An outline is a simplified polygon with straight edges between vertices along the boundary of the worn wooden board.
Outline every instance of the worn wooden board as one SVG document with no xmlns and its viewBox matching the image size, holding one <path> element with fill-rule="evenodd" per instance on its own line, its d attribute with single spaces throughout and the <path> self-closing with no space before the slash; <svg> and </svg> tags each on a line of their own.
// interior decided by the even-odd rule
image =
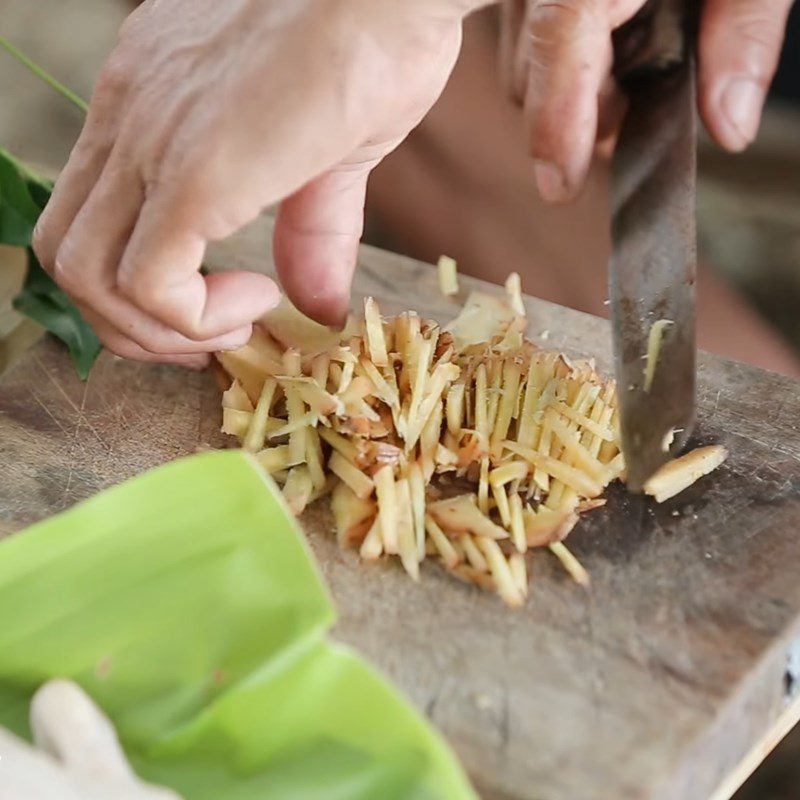
<svg viewBox="0 0 800 800">
<path fill-rule="evenodd" d="M 432 566 L 416 586 L 395 565 L 360 566 L 352 552 L 339 552 L 330 534 L 330 519 L 324 506 L 313 509 L 304 523 L 342 616 L 336 634 L 357 647 L 401 686 L 451 740 L 485 797 L 548 800 L 691 800 L 709 797 L 780 715 L 800 681 L 787 667 L 787 654 L 800 626 L 800 386 L 793 381 L 707 356 L 701 359 L 698 441 L 726 443 L 733 455 L 721 470 L 662 507 L 612 490 L 608 507 L 587 517 L 569 541 L 593 577 L 589 592 L 571 583 L 545 552 L 532 558 L 532 595 L 525 610 L 510 612 L 494 597 L 454 582 Z M 0 380 L 0 534 L 12 532 L 142 470 L 203 447 L 221 445 L 217 389 L 208 375 L 123 362 L 104 354 L 86 385 L 78 382 L 61 347 L 49 339 L 38 344 Z M 456 312 L 458 303 L 440 297 L 431 267 L 365 247 L 357 280 L 358 294 L 375 294 L 386 313 L 410 308 L 443 320 Z M 596 356 L 601 367 L 610 367 L 609 330 L 604 321 L 534 300 L 527 301 L 534 336 L 548 330 L 547 345 Z M 269 222 L 263 221 L 211 254 L 216 266 L 256 268 L 268 254 Z"/>
</svg>

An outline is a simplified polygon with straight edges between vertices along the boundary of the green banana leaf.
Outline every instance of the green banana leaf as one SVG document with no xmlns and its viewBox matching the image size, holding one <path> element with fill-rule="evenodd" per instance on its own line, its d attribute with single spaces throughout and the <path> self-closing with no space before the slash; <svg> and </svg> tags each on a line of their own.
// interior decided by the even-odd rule
<svg viewBox="0 0 800 800">
<path fill-rule="evenodd" d="M 111 717 L 138 774 L 173 788 L 189 800 L 362 800 L 468 799 L 476 797 L 454 756 L 425 720 L 358 656 L 325 636 L 336 615 L 302 535 L 275 487 L 246 454 L 229 451 L 197 456 L 167 465 L 115 488 L 0 544 L 0 724 L 28 737 L 27 710 L 31 694 L 45 680 L 59 675 L 77 680 Z"/>
</svg>

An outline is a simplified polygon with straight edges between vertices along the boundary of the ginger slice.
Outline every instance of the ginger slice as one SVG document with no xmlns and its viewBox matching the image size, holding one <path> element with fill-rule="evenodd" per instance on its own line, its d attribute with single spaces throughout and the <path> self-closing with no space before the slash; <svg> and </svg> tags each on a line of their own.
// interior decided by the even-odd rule
<svg viewBox="0 0 800 800">
<path fill-rule="evenodd" d="M 716 445 L 697 448 L 668 462 L 646 481 L 644 488 L 645 493 L 654 497 L 657 503 L 661 503 L 684 490 L 701 478 L 719 467 L 727 459 L 728 451 L 722 446 Z"/>
</svg>

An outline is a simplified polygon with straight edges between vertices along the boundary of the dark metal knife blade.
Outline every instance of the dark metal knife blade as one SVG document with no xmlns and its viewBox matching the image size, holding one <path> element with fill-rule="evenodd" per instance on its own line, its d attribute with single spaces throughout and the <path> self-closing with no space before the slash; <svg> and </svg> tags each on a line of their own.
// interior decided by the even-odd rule
<svg viewBox="0 0 800 800">
<path fill-rule="evenodd" d="M 630 103 L 613 158 L 612 253 L 609 274 L 610 297 L 622 444 L 629 491 L 640 493 L 646 480 L 684 445 L 693 427 L 695 415 L 696 141 L 697 123 L 694 57 L 694 5 L 693 0 L 650 0 L 641 11 L 615 34 L 615 75 Z M 654 324 L 662 320 L 652 335 L 661 342 L 656 359 L 650 354 L 652 379 L 647 386 L 648 344 Z"/>
</svg>

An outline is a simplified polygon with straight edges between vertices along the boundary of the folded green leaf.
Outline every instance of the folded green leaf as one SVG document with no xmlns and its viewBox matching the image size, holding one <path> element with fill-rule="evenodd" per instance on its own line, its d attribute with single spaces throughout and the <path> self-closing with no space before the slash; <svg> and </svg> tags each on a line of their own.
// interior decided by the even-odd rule
<svg viewBox="0 0 800 800">
<path fill-rule="evenodd" d="M 37 322 L 67 345 L 80 377 L 85 380 L 101 348 L 101 344 L 78 310 L 40 266 L 31 247 L 33 231 L 40 214 L 48 202 L 52 189 L 51 183 L 35 175 L 6 151 L 0 148 L 0 244 L 24 247 L 28 249 L 28 272 L 23 290 L 14 301 L 14 308 Z M 0 47 L 85 113 L 88 107 L 84 100 L 63 85 L 5 38 L 0 35 Z"/>
<path fill-rule="evenodd" d="M 197 456 L 162 468 L 102 494 L 72 510 L 0 543 L 0 722 L 25 735 L 29 697 L 41 682 L 58 675 L 76 679 L 109 713 L 136 768 L 142 777 L 174 787 L 188 800 L 370 800 L 475 799 L 475 795 L 452 754 L 423 718 L 356 655 L 325 638 L 335 616 L 322 581 L 279 492 L 243 453 L 231 451 Z"/>
<path fill-rule="evenodd" d="M 31 244 L 33 230 L 40 213 L 47 201 L 50 191 L 47 185 L 24 170 L 18 162 L 6 151 L 0 148 L 0 243 L 14 246 L 27 247 Z"/>
<path fill-rule="evenodd" d="M 52 189 L 52 184 L 36 176 L 0 147 L 0 243 L 27 248 L 28 270 L 23 288 L 14 301 L 14 307 L 21 313 L 31 318 L 66 344 L 81 379 L 86 379 L 102 347 L 96 335 L 67 296 L 42 268 L 30 246 L 36 221 L 47 203 Z"/>
<path fill-rule="evenodd" d="M 14 308 L 35 321 L 64 342 L 67 346 L 79 377 L 85 380 L 102 348 L 101 343 L 91 327 L 84 321 L 80 313 L 65 294 L 42 268 L 30 247 L 27 251 L 28 261 L 28 270 L 24 286 L 13 302 Z"/>
</svg>

